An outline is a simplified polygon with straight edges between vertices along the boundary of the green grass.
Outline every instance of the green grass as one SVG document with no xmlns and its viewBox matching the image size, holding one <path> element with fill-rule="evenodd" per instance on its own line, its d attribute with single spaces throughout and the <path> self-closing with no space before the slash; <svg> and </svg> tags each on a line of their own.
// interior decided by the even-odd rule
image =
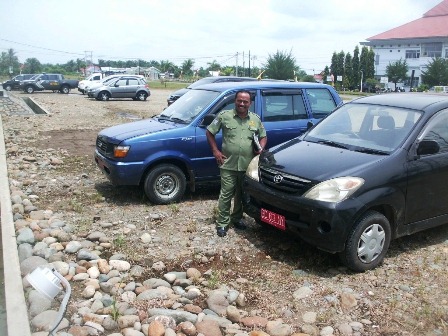
<svg viewBox="0 0 448 336">
<path fill-rule="evenodd" d="M 159 80 L 160 81 L 149 81 L 148 83 L 150 88 L 157 89 L 176 90 L 181 89 L 187 87 L 190 83 L 181 82 L 175 81 L 167 81 L 163 82 Z"/>
</svg>

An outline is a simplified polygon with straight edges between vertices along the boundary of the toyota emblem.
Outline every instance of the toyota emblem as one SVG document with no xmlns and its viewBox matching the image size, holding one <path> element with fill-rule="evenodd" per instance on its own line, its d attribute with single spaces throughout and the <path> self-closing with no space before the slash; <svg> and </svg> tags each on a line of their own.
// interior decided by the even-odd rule
<svg viewBox="0 0 448 336">
<path fill-rule="evenodd" d="M 275 181 L 273 182 L 277 184 L 282 182 L 283 178 L 283 176 L 281 175 L 275 175 L 273 180 Z"/>
</svg>

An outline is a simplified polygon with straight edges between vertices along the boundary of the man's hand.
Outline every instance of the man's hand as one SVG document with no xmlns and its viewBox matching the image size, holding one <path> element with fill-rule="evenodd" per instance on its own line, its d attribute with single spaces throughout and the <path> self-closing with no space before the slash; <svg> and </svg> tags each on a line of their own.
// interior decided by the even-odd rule
<svg viewBox="0 0 448 336">
<path fill-rule="evenodd" d="M 222 152 L 218 150 L 214 150 L 213 153 L 214 156 L 218 165 L 221 166 L 227 158 L 226 156 L 222 154 Z"/>
</svg>

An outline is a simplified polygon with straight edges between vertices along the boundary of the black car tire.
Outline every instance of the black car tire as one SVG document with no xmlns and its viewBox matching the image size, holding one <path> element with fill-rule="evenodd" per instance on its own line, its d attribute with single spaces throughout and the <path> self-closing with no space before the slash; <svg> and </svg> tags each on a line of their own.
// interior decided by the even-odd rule
<svg viewBox="0 0 448 336">
<path fill-rule="evenodd" d="M 33 86 L 28 86 L 26 87 L 25 88 L 25 92 L 30 94 L 34 93 L 34 89 Z"/>
<path fill-rule="evenodd" d="M 346 243 L 345 250 L 339 253 L 342 263 L 352 270 L 360 272 L 376 268 L 382 262 L 388 250 L 391 238 L 391 230 L 389 221 L 385 216 L 378 212 L 374 211 L 369 211 L 362 217 L 358 221 L 352 229 L 348 236 Z"/>
<path fill-rule="evenodd" d="M 4 89 L 7 91 L 11 91 L 12 90 L 12 86 L 10 84 L 6 84 L 8 85 L 5 85 Z"/>
<path fill-rule="evenodd" d="M 144 182 L 144 190 L 151 203 L 156 204 L 170 204 L 179 201 L 184 195 L 186 187 L 186 178 L 181 169 L 174 165 L 170 164 L 161 164 L 152 169 L 147 175 Z"/>
<path fill-rule="evenodd" d="M 70 91 L 70 87 L 65 85 L 61 87 L 60 92 L 65 94 L 69 94 Z"/>
<path fill-rule="evenodd" d="M 97 100 L 108 101 L 110 99 L 110 95 L 107 91 L 103 91 L 99 93 L 97 97 L 98 97 Z"/>
<path fill-rule="evenodd" d="M 147 99 L 148 95 L 146 92 L 142 91 L 139 92 L 138 91 L 136 96 L 137 100 L 141 101 L 145 101 Z"/>
</svg>

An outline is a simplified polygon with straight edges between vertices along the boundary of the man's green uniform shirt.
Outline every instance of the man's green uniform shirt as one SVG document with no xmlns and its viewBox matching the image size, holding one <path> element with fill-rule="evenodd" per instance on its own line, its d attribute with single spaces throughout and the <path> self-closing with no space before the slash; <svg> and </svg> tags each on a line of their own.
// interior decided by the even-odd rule
<svg viewBox="0 0 448 336">
<path fill-rule="evenodd" d="M 257 133 L 259 138 L 266 137 L 266 131 L 258 115 L 252 112 L 248 112 L 248 114 L 244 119 L 240 118 L 235 110 L 226 110 L 219 113 L 212 123 L 207 128 L 214 136 L 222 129 L 222 152 L 227 158 L 224 163 L 220 168 L 237 171 L 246 171 L 250 162 L 255 155 L 253 149 L 253 134 Z"/>
</svg>

